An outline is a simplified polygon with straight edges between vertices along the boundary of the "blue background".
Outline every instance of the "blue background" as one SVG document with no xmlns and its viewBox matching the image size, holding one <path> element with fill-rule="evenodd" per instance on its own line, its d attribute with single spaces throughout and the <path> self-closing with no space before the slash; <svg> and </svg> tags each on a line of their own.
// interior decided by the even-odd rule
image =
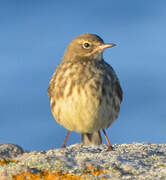
<svg viewBox="0 0 166 180">
<path fill-rule="evenodd" d="M 0 143 L 15 143 L 28 150 L 43 150 L 61 146 L 67 131 L 62 127 L 56 123 L 51 114 L 47 92 L 48 83 L 57 65 L 63 56 L 64 51 L 69 42 L 76 36 L 86 32 L 96 33 L 102 37 L 105 42 L 112 42 L 118 45 L 104 52 L 104 57 L 107 62 L 112 65 L 118 75 L 124 91 L 124 97 L 119 118 L 107 131 L 109 137 L 112 143 L 121 143 L 144 142 L 165 143 L 166 137 L 166 67 L 166 1 L 148 0 L 141 0 L 137 1 L 129 0 L 83 0 L 58 1 L 52 0 L 2 0 L 0 3 Z M 80 135 L 76 133 L 72 133 L 67 145 L 80 142 Z"/>
</svg>

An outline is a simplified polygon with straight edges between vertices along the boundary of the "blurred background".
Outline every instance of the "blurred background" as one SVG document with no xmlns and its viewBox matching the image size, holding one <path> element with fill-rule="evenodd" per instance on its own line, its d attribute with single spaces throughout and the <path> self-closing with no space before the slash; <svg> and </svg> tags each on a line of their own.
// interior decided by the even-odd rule
<svg viewBox="0 0 166 180">
<path fill-rule="evenodd" d="M 26 150 L 45 150 L 61 146 L 65 137 L 67 131 L 54 120 L 51 114 L 47 92 L 49 81 L 56 67 L 62 58 L 66 47 L 73 38 L 85 32 L 95 33 L 101 36 L 105 42 L 111 42 L 118 45 L 104 52 L 104 59 L 113 66 L 120 80 L 124 93 L 124 97 L 119 118 L 107 131 L 112 144 L 139 142 L 166 143 L 166 137 L 166 44 L 166 1 L 146 0 L 132 1 L 134 0 L 111 0 L 79 1 L 73 0 L 67 1 L 63 0 L 59 1 L 51 0 L 2 0 L 0 3 L 0 143 L 12 143 L 20 145 Z M 80 134 L 72 132 L 67 144 L 80 143 Z"/>
</svg>

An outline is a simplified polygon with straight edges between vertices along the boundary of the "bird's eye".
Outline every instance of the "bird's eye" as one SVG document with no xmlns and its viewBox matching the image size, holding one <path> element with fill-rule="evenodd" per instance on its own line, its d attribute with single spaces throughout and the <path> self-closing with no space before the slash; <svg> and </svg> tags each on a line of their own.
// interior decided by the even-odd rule
<svg viewBox="0 0 166 180">
<path fill-rule="evenodd" d="M 87 42 L 86 41 L 83 45 L 83 47 L 87 49 L 90 48 L 90 44 Z"/>
</svg>

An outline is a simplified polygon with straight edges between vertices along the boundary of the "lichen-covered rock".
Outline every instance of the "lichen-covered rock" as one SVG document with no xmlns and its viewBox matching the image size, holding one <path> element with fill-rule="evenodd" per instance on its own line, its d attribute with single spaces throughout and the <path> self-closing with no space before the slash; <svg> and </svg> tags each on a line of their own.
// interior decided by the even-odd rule
<svg viewBox="0 0 166 180">
<path fill-rule="evenodd" d="M 16 157 L 21 154 L 23 154 L 24 151 L 23 150 L 20 146 L 13 144 L 0 144 L 0 159 L 4 158 L 7 159 L 11 159 Z"/>
<path fill-rule="evenodd" d="M 5 164 L 1 163 L 0 168 L 0 174 L 10 179 L 20 176 L 21 172 L 28 172 L 29 176 L 33 174 L 33 179 L 35 179 L 35 175 L 39 176 L 47 180 L 48 174 L 52 177 L 63 176 L 68 177 L 72 175 L 73 179 L 97 179 L 130 180 L 134 180 L 153 179 L 160 180 L 166 179 L 166 144 L 137 143 L 131 144 L 114 145 L 114 151 L 106 151 L 108 147 L 104 145 L 89 147 L 91 146 L 82 147 L 78 144 L 72 145 L 64 149 L 52 149 L 47 151 L 33 152 L 26 152 L 21 155 L 14 158 L 11 162 Z M 26 177 L 28 176 L 26 173 Z"/>
</svg>

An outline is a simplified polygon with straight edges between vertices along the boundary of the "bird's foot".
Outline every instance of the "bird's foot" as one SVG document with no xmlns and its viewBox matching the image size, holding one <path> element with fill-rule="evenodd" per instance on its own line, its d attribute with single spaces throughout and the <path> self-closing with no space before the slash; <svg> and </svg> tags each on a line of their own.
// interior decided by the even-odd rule
<svg viewBox="0 0 166 180">
<path fill-rule="evenodd" d="M 62 148 L 66 148 L 66 145 L 64 144 L 60 147 Z"/>
<path fill-rule="evenodd" d="M 107 150 L 107 152 L 110 151 L 114 151 L 113 147 L 108 145 L 106 152 Z"/>
</svg>

